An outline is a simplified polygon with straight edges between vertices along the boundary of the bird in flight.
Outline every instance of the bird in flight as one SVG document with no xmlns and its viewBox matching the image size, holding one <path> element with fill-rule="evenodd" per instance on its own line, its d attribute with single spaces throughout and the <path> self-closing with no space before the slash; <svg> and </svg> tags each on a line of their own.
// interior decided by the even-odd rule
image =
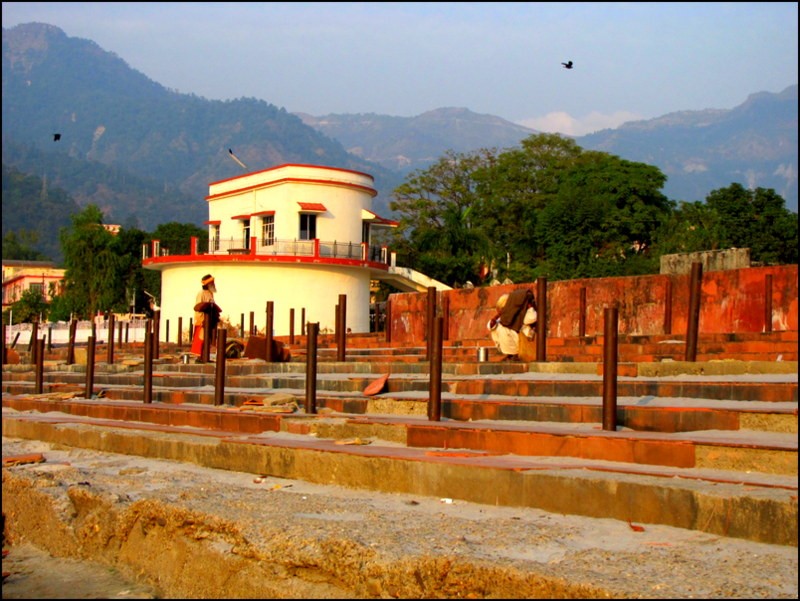
<svg viewBox="0 0 800 601">
<path fill-rule="evenodd" d="M 61 137 L 61 134 L 59 133 L 54 133 L 53 136 L 53 141 L 55 142 L 60 141 Z"/>
<path fill-rule="evenodd" d="M 572 69 L 573 67 L 573 63 L 570 59 L 568 62 L 562 62 L 561 64 L 567 69 Z"/>
<path fill-rule="evenodd" d="M 237 158 L 235 154 L 233 153 L 232 149 L 229 148 L 229 153 L 232 159 L 238 163 L 241 167 L 246 169 L 247 168 L 245 164 Z"/>
</svg>

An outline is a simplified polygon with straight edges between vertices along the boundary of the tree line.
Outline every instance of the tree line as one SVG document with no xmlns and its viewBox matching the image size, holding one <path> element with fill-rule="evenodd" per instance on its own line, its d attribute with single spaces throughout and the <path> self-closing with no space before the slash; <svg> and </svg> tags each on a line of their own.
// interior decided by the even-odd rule
<svg viewBox="0 0 800 601">
<path fill-rule="evenodd" d="M 533 282 L 540 276 L 550 280 L 658 274 L 661 255 L 738 247 L 751 249 L 751 260 L 764 264 L 798 263 L 797 215 L 785 208 L 785 200 L 771 189 L 748 189 L 738 183 L 710 192 L 704 202 L 673 201 L 660 192 L 667 178 L 657 167 L 622 159 L 609 153 L 582 150 L 573 140 L 554 134 L 535 134 L 510 150 L 484 149 L 467 153 L 447 152 L 431 167 L 413 172 L 394 192 L 390 207 L 399 217 L 399 225 L 388 234 L 386 242 L 400 256 L 398 262 L 454 287 L 490 284 L 495 281 Z M 66 271 L 62 289 L 49 305 L 35 293 L 27 293 L 12 306 L 15 321 L 32 321 L 45 314 L 52 321 L 92 317 L 99 311 L 123 312 L 148 306 L 145 291 L 160 297 L 160 273 L 141 268 L 141 246 L 156 238 L 173 254 L 188 254 L 191 236 L 202 238 L 208 233 L 195 225 L 172 222 L 158 226 L 152 235 L 133 227 L 124 227 L 115 235 L 103 228 L 103 212 L 93 204 L 72 216 L 71 226 L 62 229 L 59 237 Z M 3 258 L 32 258 L 23 238 L 9 233 L 3 237 Z"/>
<path fill-rule="evenodd" d="M 772 189 L 748 189 L 738 183 L 710 192 L 704 202 L 671 201 L 661 192 L 667 177 L 656 167 L 597 151 L 585 151 L 575 141 L 556 134 L 535 134 L 508 150 L 485 149 L 467 153 L 448 152 L 429 168 L 412 173 L 395 191 L 390 207 L 400 215 L 398 228 L 390 234 L 390 244 L 405 264 L 453 287 L 509 279 L 516 282 L 531 282 L 541 275 L 551 280 L 654 274 L 659 272 L 661 255 L 738 247 L 751 249 L 751 258 L 756 264 L 795 264 L 798 259 L 797 215 L 785 208 L 785 200 Z"/>
</svg>

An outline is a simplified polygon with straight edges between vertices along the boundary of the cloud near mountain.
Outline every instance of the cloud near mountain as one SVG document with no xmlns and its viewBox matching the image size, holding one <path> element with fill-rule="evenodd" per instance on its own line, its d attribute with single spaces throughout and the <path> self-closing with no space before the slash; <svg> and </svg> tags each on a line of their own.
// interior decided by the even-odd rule
<svg viewBox="0 0 800 601">
<path fill-rule="evenodd" d="M 552 112 L 540 117 L 534 117 L 521 120 L 516 123 L 531 129 L 547 133 L 558 133 L 570 136 L 581 136 L 605 129 L 614 129 L 627 122 L 641 120 L 643 116 L 626 111 L 618 111 L 608 115 L 597 111 L 593 111 L 583 117 L 575 118 L 565 112 Z"/>
</svg>

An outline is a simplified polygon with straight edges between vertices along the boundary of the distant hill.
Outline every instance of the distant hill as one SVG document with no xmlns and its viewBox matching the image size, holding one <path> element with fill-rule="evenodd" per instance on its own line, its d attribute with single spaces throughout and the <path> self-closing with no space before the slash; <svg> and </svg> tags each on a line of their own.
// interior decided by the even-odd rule
<svg viewBox="0 0 800 601">
<path fill-rule="evenodd" d="M 482 148 L 494 148 L 503 149 L 517 146 L 524 139 L 538 132 L 494 116 L 474 113 L 465 108 L 439 108 L 414 117 L 396 117 L 373 114 L 333 114 L 317 117 L 302 113 L 297 113 L 303 122 L 340 141 L 349 152 L 390 169 L 406 174 L 414 170 L 426 168 L 435 162 L 449 150 L 457 152 L 467 152 Z"/>
<path fill-rule="evenodd" d="M 796 212 L 798 208 L 797 176 L 798 172 L 798 109 L 797 84 L 778 94 L 763 92 L 752 95 L 736 108 L 677 112 L 656 119 L 626 123 L 618 128 L 605 130 L 573 139 L 584 149 L 605 151 L 626 159 L 656 166 L 668 177 L 664 192 L 674 200 L 704 200 L 708 193 L 736 182 L 748 187 L 773 188 L 786 200 L 786 207 Z M 409 118 L 372 114 L 333 114 L 316 117 L 298 113 L 305 123 L 338 140 L 352 153 L 405 174 L 415 169 L 426 168 L 449 150 L 464 152 L 485 148 L 506 148 L 518 145 L 521 140 L 537 132 L 490 115 L 480 115 L 463 108 L 440 108 Z"/>
<path fill-rule="evenodd" d="M 664 193 L 674 200 L 703 201 L 709 192 L 736 182 L 748 187 L 772 188 L 786 200 L 786 207 L 795 212 L 798 208 L 798 85 L 793 85 L 778 94 L 762 92 L 750 95 L 741 105 L 729 110 L 681 111 L 650 120 L 625 123 L 619 127 L 576 138 L 576 142 L 583 148 L 604 151 L 632 160 L 658 166 L 668 178 Z"/>
<path fill-rule="evenodd" d="M 340 143 L 318 132 L 284 109 L 256 99 L 214 101 L 168 90 L 127 65 L 121 58 L 88 40 L 68 37 L 57 27 L 39 23 L 30 23 L 3 30 L 3 76 L 2 80 L 3 164 L 47 178 L 48 184 L 62 187 L 82 206 L 93 201 L 104 209 L 108 222 L 137 221 L 144 230 L 175 218 L 200 225 L 207 217 L 206 197 L 209 183 L 241 174 L 243 169 L 228 156 L 230 147 L 252 172 L 285 163 L 311 163 L 364 171 L 373 175 L 382 198 L 375 203 L 377 213 L 388 207 L 388 192 L 401 182 L 399 175 L 346 152 Z M 53 133 L 61 133 L 61 140 L 54 142 Z"/>
</svg>

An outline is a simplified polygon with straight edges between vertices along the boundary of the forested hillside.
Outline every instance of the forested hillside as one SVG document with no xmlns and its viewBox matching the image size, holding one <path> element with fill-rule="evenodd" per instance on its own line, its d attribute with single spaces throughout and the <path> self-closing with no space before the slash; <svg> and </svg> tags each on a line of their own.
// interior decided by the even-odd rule
<svg viewBox="0 0 800 601">
<path fill-rule="evenodd" d="M 130 67 L 117 55 L 103 50 L 92 41 L 68 37 L 59 28 L 44 24 L 31 23 L 3 30 L 3 164 L 46 177 L 50 184 L 64 187 L 81 207 L 91 202 L 102 208 L 110 222 L 135 222 L 147 230 L 178 215 L 198 225 L 207 217 L 205 201 L 209 183 L 240 174 L 244 171 L 227 152 L 231 147 L 251 172 L 286 163 L 316 163 L 368 172 L 376 178 L 376 188 L 385 192 L 399 183 L 399 176 L 347 153 L 339 143 L 303 124 L 299 118 L 262 100 L 244 98 L 228 101 L 213 101 L 169 90 Z"/>
<path fill-rule="evenodd" d="M 58 262 L 62 259 L 59 241 L 60 229 L 70 223 L 70 217 L 79 211 L 79 207 L 64 190 L 47 185 L 46 181 L 38 177 L 24 174 L 13 168 L 2 166 L 2 211 L 3 257 L 9 259 L 6 247 L 7 240 L 6 236 L 13 233 L 10 240 L 29 248 L 35 248 L 48 259 Z"/>
</svg>

